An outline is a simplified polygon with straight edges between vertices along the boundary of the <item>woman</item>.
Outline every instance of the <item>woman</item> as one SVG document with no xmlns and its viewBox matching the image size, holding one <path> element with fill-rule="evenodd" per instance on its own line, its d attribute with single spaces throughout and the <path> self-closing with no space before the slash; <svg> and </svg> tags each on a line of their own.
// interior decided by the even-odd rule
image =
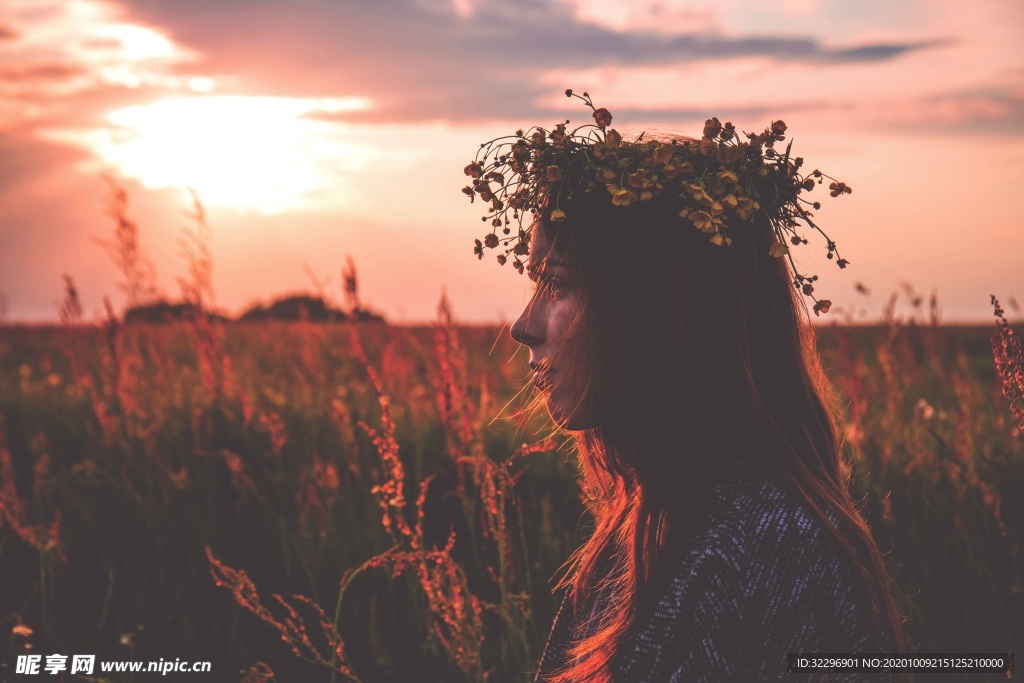
<svg viewBox="0 0 1024 683">
<path fill-rule="evenodd" d="M 519 131 L 506 150 L 492 142 L 465 171 L 475 179 L 465 194 L 490 202 L 490 225 L 511 234 L 509 215 L 521 221 L 518 234 L 505 239 L 492 232 L 476 251 L 514 242 L 515 266 L 538 284 L 529 305 L 511 329 L 513 338 L 531 349 L 530 363 L 553 420 L 573 434 L 595 527 L 574 555 L 562 587 L 568 587 L 540 663 L 538 681 L 889 680 L 889 674 L 787 674 L 787 653 L 902 652 L 903 638 L 883 559 L 851 496 L 837 435 L 839 406 L 817 362 L 799 292 L 813 298 L 815 277 L 791 272 L 787 244 L 807 243 L 796 231 L 799 222 L 816 229 L 802 198 L 824 175 L 800 176 L 802 161 L 773 150 L 786 128 L 780 121 L 743 144 L 730 124 L 709 119 L 701 140 L 622 141 L 606 109 L 596 109 L 583 93 L 598 126 L 585 136 L 567 133 L 564 124 L 528 135 Z M 848 193 L 847 185 L 833 181 L 832 196 Z M 830 302 L 815 300 L 814 313 L 827 312 Z M 829 238 L 828 259 L 839 254 Z"/>
</svg>

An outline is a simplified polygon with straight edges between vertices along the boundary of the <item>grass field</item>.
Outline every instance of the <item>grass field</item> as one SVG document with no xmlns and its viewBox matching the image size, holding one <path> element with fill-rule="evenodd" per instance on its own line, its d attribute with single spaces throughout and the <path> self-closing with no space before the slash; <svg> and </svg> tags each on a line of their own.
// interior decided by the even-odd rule
<svg viewBox="0 0 1024 683">
<path fill-rule="evenodd" d="M 114 317 L 96 327 L 0 328 L 0 640 L 9 666 L 17 653 L 96 653 L 99 659 L 211 660 L 214 681 L 516 681 L 529 679 L 557 606 L 550 579 L 586 533 L 588 518 L 577 489 L 575 464 L 539 420 L 523 418 L 528 357 L 503 329 L 454 327 L 444 313 L 435 327 L 403 328 L 380 324 L 182 323 L 123 327 Z M 996 327 L 961 328 L 899 322 L 889 313 L 874 327 L 821 327 L 818 340 L 825 364 L 847 405 L 846 446 L 869 521 L 893 568 L 916 652 L 1007 652 L 1024 644 L 1024 574 L 1019 546 L 1024 524 L 1024 439 L 998 381 L 990 340 Z M 120 674 L 115 680 L 153 680 L 153 674 Z"/>
</svg>

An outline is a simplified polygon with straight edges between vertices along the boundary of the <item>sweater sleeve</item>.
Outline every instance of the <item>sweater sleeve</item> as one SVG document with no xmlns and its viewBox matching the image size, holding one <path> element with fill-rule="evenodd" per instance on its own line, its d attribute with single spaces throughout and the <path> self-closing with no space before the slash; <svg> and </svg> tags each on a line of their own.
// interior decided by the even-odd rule
<svg viewBox="0 0 1024 683">
<path fill-rule="evenodd" d="M 681 629 L 679 651 L 681 662 L 671 681 L 787 680 L 787 653 L 884 651 L 868 637 L 871 609 L 855 587 L 859 584 L 834 538 L 814 514 L 795 503 L 765 507 L 754 516 L 732 518 L 711 530 L 690 572 L 694 597 L 690 627 Z M 842 674 L 801 674 L 801 680 L 817 683 L 860 680 L 890 681 L 889 675 Z"/>
</svg>

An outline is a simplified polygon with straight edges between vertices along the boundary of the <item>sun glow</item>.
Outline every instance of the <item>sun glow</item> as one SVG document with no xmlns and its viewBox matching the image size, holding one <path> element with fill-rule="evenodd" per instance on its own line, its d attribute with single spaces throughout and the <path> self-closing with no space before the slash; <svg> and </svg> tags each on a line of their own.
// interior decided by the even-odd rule
<svg viewBox="0 0 1024 683">
<path fill-rule="evenodd" d="M 333 203 L 338 200 L 339 180 L 366 165 L 375 153 L 371 148 L 346 140 L 345 125 L 316 116 L 370 108 L 370 102 L 364 98 L 301 99 L 276 97 L 208 96 L 173 99 L 115 110 L 106 115 L 109 127 L 87 131 L 48 131 L 48 137 L 76 143 L 92 150 L 105 164 L 151 188 L 192 186 L 207 204 L 272 213 L 277 213 Z"/>
</svg>

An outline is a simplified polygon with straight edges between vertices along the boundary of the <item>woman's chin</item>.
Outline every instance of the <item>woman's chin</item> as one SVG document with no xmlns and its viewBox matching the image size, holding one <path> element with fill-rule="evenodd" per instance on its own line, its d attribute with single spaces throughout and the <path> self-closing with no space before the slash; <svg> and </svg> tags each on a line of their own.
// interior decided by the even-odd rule
<svg viewBox="0 0 1024 683">
<path fill-rule="evenodd" d="M 595 427 L 594 420 L 588 418 L 588 416 L 583 414 L 584 411 L 578 410 L 568 413 L 559 402 L 549 399 L 547 405 L 550 417 L 563 429 L 567 431 L 580 431 Z"/>
</svg>

